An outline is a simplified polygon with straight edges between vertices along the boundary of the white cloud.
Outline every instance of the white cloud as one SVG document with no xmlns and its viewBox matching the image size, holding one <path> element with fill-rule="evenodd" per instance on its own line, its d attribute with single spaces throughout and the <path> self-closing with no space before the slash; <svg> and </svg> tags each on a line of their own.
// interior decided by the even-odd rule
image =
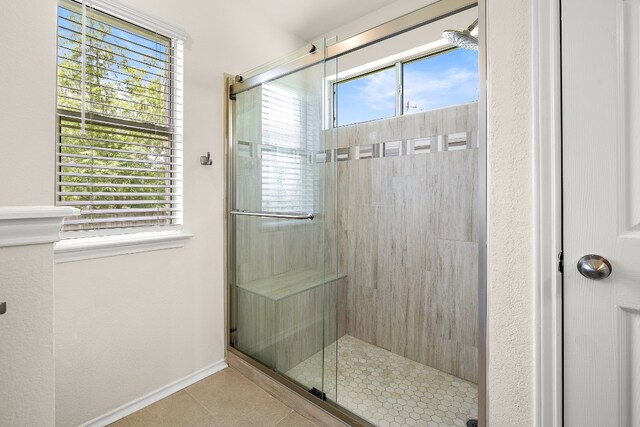
<svg viewBox="0 0 640 427">
<path fill-rule="evenodd" d="M 395 109 L 395 74 L 394 70 L 384 70 L 386 71 L 373 74 L 366 77 L 366 84 L 363 89 L 362 98 L 368 107 L 376 111 L 384 110 Z"/>
<path fill-rule="evenodd" d="M 477 96 L 477 73 L 473 70 L 458 68 L 450 68 L 438 73 L 423 71 L 409 71 L 405 74 L 404 89 L 404 100 L 409 102 L 413 105 L 417 105 L 417 110 L 424 110 L 433 108 L 437 108 L 444 105 L 453 105 L 460 102 L 459 100 L 469 101 L 471 97 Z"/>
</svg>

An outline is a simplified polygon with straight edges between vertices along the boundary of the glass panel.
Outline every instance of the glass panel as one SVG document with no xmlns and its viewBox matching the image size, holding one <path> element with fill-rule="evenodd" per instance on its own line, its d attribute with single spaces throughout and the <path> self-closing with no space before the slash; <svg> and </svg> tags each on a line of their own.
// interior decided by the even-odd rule
<svg viewBox="0 0 640 427">
<path fill-rule="evenodd" d="M 455 49 L 403 64 L 403 114 L 425 111 L 473 102 L 478 100 L 478 50 Z"/>
<path fill-rule="evenodd" d="M 234 209 L 255 212 L 315 214 L 313 221 L 243 216 L 234 216 L 235 250 L 235 307 L 233 345 L 237 348 L 321 396 L 327 386 L 324 376 L 324 342 L 332 336 L 325 330 L 336 322 L 326 318 L 336 312 L 327 305 L 332 282 L 330 268 L 335 272 L 335 266 L 327 266 L 326 229 L 332 205 L 326 203 L 326 187 L 332 166 L 326 162 L 324 105 L 326 95 L 324 63 L 321 63 L 238 94 L 236 98 L 235 189 Z"/>
<path fill-rule="evenodd" d="M 337 176 L 337 213 L 340 280 L 346 284 L 347 292 L 338 293 L 338 322 L 346 311 L 346 327 L 338 333 L 336 360 L 325 364 L 336 366 L 336 403 L 375 425 L 463 426 L 477 417 L 478 285 L 478 220 L 477 71 L 477 52 L 454 51 L 408 63 L 405 67 L 404 95 L 411 105 L 418 103 L 422 112 L 413 107 L 410 114 L 373 120 L 335 128 Z M 466 29 L 477 16 L 477 8 L 469 10 L 340 57 L 335 75 L 352 76 L 390 64 L 406 62 L 446 48 L 441 37 L 444 29 Z M 345 109 L 338 105 L 338 124 Z"/>
<path fill-rule="evenodd" d="M 336 84 L 336 111 L 337 125 L 341 126 L 394 116 L 396 109 L 396 77 L 395 66 L 374 72 Z"/>
</svg>

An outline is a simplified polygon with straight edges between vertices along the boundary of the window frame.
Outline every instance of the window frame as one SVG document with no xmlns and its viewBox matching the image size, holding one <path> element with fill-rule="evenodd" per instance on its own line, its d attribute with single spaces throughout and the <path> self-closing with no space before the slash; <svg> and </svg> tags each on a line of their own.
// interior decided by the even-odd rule
<svg viewBox="0 0 640 427">
<path fill-rule="evenodd" d="M 182 132 L 174 131 L 183 121 L 183 112 L 176 108 L 180 95 L 183 91 L 182 82 L 178 82 L 177 73 L 183 73 L 184 50 L 178 48 L 178 43 L 184 43 L 187 33 L 181 28 L 155 18 L 143 12 L 109 0 L 94 0 L 91 5 L 92 13 L 97 13 L 107 24 L 134 35 L 145 36 L 163 39 L 167 50 L 165 66 L 161 68 L 168 76 L 167 92 L 165 101 L 167 114 L 169 119 L 166 126 L 162 126 L 123 118 L 108 117 L 94 112 L 90 112 L 90 121 L 100 121 L 102 125 L 124 130 L 128 127 L 145 128 L 152 132 L 156 132 L 167 137 L 166 149 L 170 154 L 182 149 Z M 98 228 L 90 228 L 82 230 L 61 230 L 61 240 L 74 241 L 85 240 L 92 242 L 97 239 L 110 240 L 122 236 L 122 240 L 128 247 L 138 234 L 145 242 L 149 240 L 149 234 L 176 236 L 181 240 L 192 235 L 181 232 L 184 214 L 183 193 L 183 171 L 184 161 L 183 157 L 178 157 L 177 164 L 170 165 L 164 175 L 170 185 L 175 185 L 176 195 L 170 188 L 165 206 L 170 209 L 179 208 L 170 218 L 171 223 L 166 225 L 154 224 L 124 227 Z M 80 115 L 77 111 L 60 108 L 56 101 L 56 142 L 55 157 L 56 161 L 55 188 L 55 204 L 62 202 L 59 193 L 64 186 L 58 183 L 63 166 L 59 165 L 63 156 L 62 131 L 62 122 L 69 119 L 64 116 L 76 116 L 81 121 Z M 78 0 L 58 0 L 57 6 L 76 12 L 70 8 L 82 8 L 82 2 Z M 56 50 L 60 49 L 57 35 Z M 56 77 L 56 89 L 59 81 Z"/>
<path fill-rule="evenodd" d="M 352 124 L 365 123 L 378 120 L 382 120 L 394 117 L 398 115 L 398 93 L 400 85 L 401 85 L 402 73 L 399 74 L 398 69 L 400 62 L 392 62 L 381 66 L 377 66 L 361 73 L 350 75 L 332 82 L 332 126 L 335 128 L 352 125 Z M 337 119 L 338 93 L 337 86 L 372 75 L 377 73 L 387 71 L 395 68 L 395 107 L 393 115 L 341 125 L 337 125 Z"/>
<path fill-rule="evenodd" d="M 412 55 L 407 56 L 395 61 L 384 62 L 364 71 L 361 71 L 328 81 L 330 98 L 331 129 L 338 129 L 343 127 L 366 123 L 378 120 L 382 120 L 419 113 L 419 111 L 413 112 L 404 112 L 403 104 L 404 102 L 404 84 L 403 80 L 404 74 L 404 65 L 410 63 L 415 62 L 450 52 L 454 51 L 461 48 L 450 45 L 446 45 L 431 49 L 426 52 L 422 52 Z M 394 115 L 378 119 L 356 122 L 340 125 L 337 124 L 337 85 L 381 71 L 396 67 L 396 76 L 395 91 L 396 107 Z"/>
</svg>

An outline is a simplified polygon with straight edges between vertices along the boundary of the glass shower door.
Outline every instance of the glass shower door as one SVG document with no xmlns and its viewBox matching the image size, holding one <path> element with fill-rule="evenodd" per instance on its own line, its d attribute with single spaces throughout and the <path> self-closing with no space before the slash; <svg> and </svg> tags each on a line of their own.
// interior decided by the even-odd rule
<svg viewBox="0 0 640 427">
<path fill-rule="evenodd" d="M 298 383 L 319 398 L 335 395 L 335 378 L 325 376 L 325 368 L 333 356 L 325 350 L 335 336 L 336 296 L 335 262 L 329 262 L 337 251 L 328 249 L 329 242 L 336 244 L 335 239 L 328 239 L 335 227 L 335 191 L 326 188 L 336 183 L 330 175 L 336 171 L 326 157 L 331 153 L 324 130 L 325 86 L 325 63 L 320 63 L 266 83 L 235 95 L 235 137 L 232 149 L 232 190 L 231 210 L 234 275 L 232 279 L 232 346 Z"/>
</svg>

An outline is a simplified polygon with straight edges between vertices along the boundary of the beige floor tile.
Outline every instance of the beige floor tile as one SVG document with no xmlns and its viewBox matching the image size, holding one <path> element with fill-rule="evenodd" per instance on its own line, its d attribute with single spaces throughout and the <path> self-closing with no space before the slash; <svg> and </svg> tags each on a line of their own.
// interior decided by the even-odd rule
<svg viewBox="0 0 640 427">
<path fill-rule="evenodd" d="M 133 414 L 128 417 L 135 427 L 199 427 L 211 427 L 219 425 L 214 422 L 214 417 L 192 397 L 184 391 L 180 391 L 170 396 L 155 403 Z"/>
<path fill-rule="evenodd" d="M 277 424 L 276 423 L 276 427 L 318 427 L 314 423 L 295 412 L 293 412 Z"/>
<path fill-rule="evenodd" d="M 258 386 L 236 371 L 231 369 L 226 369 L 185 389 L 185 391 L 205 407 L 214 417 L 216 426 L 259 426 L 263 427 L 274 426 L 293 411 L 278 400 L 271 396 Z"/>
<path fill-rule="evenodd" d="M 134 427 L 127 417 L 125 417 L 113 423 L 108 425 L 107 427 Z"/>
</svg>

